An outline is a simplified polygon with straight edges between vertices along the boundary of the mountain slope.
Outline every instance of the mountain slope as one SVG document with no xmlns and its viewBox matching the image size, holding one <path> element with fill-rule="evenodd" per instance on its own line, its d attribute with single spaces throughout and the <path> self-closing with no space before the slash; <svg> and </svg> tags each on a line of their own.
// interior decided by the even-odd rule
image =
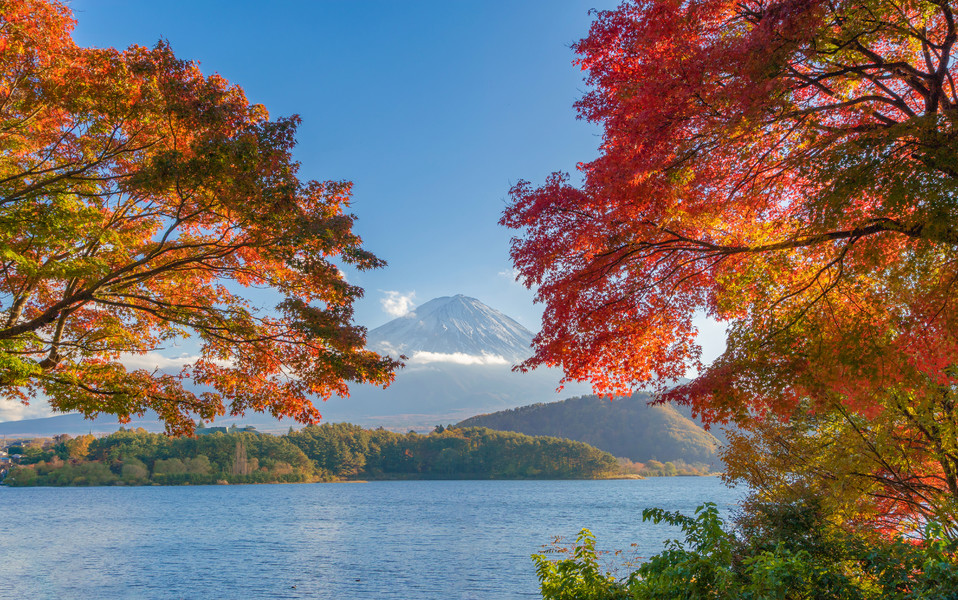
<svg viewBox="0 0 958 600">
<path fill-rule="evenodd" d="M 641 392 L 628 397 L 611 400 L 590 396 L 571 398 L 563 401 L 532 405 L 473 417 L 458 423 L 460 427 L 478 426 L 527 434 L 556 436 L 584 442 L 617 456 L 640 462 L 652 459 L 663 461 L 683 460 L 687 462 L 718 463 L 716 452 L 718 440 L 669 405 L 648 406 L 649 395 Z"/>
<path fill-rule="evenodd" d="M 66 433 L 72 435 L 91 433 L 111 433 L 121 426 L 115 416 L 101 416 L 94 419 L 85 419 L 81 413 L 71 413 L 42 418 L 3 422 L 0 422 L 0 435 L 21 436 L 34 436 L 43 437 Z"/>
<path fill-rule="evenodd" d="M 520 362 L 531 355 L 532 332 L 508 316 L 483 304 L 479 300 L 461 295 L 436 298 L 418 307 L 412 312 L 370 331 L 367 337 L 367 343 L 371 348 L 392 354 L 405 354 L 411 357 L 418 352 L 454 354 L 458 353 L 473 356 L 498 356 L 511 363 Z"/>
</svg>

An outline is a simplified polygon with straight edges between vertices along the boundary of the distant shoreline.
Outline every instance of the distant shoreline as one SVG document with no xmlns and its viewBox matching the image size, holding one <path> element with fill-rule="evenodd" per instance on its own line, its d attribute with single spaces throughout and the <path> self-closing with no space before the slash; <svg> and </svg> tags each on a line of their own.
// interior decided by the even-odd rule
<svg viewBox="0 0 958 600">
<path fill-rule="evenodd" d="M 102 484 L 23 484 L 9 485 L 4 482 L 0 482 L 0 489 L 26 488 L 105 487 L 185 487 L 218 486 L 275 485 L 319 484 L 357 484 L 383 482 L 422 481 L 588 481 L 639 480 L 709 477 L 718 474 L 700 475 L 686 475 L 645 477 L 633 474 L 613 475 L 606 476 L 558 478 L 550 477 L 493 478 L 463 477 L 392 477 L 353 479 L 335 479 L 308 481 L 281 481 L 237 482 L 221 481 L 206 483 L 161 483 L 151 482 L 135 484 L 129 484 L 121 482 Z"/>
<path fill-rule="evenodd" d="M 588 477 L 481 477 L 464 475 L 460 477 L 439 476 L 434 474 L 400 475 L 393 474 L 379 477 L 365 476 L 359 479 L 345 478 L 338 478 L 295 481 L 232 481 L 223 480 L 198 483 L 185 482 L 181 483 L 161 483 L 149 481 L 140 483 L 125 483 L 121 481 L 101 484 L 86 484 L 82 483 L 68 484 L 40 483 L 36 484 L 20 484 L 10 485 L 0 480 L 0 488 L 31 487 L 167 487 L 247 485 L 302 484 L 329 483 L 362 483 L 412 481 L 581 481 L 665 479 L 677 477 L 709 477 L 722 475 L 718 472 L 705 475 L 691 474 L 647 477 L 634 474 L 617 474 L 613 473 Z"/>
</svg>

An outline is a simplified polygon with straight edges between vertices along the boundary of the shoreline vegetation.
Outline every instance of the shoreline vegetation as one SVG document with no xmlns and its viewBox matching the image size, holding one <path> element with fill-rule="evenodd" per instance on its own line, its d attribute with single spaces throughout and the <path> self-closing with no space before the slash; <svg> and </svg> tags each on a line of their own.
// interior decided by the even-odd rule
<svg viewBox="0 0 958 600">
<path fill-rule="evenodd" d="M 9 486 L 187 485 L 438 479 L 635 479 L 650 475 L 701 475 L 706 473 L 688 465 L 650 461 L 646 464 L 616 458 L 582 442 L 544 436 L 533 436 L 478 427 L 438 427 L 427 435 L 411 432 L 403 434 L 342 423 L 311 426 L 279 436 L 239 430 L 209 433 L 193 437 L 173 438 L 139 429 L 122 431 L 100 438 L 89 435 L 75 437 L 59 436 L 45 445 L 37 441 L 12 450 L 21 450 L 20 464 L 13 466 L 2 483 Z"/>
</svg>

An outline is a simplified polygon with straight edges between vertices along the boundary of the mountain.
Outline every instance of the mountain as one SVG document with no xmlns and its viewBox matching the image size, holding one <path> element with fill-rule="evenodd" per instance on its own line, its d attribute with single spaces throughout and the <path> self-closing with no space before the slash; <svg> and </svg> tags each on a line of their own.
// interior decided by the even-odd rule
<svg viewBox="0 0 958 600">
<path fill-rule="evenodd" d="M 581 441 L 617 456 L 638 462 L 683 460 L 688 463 L 719 464 L 716 452 L 720 441 L 670 405 L 649 405 L 650 396 L 642 391 L 631 396 L 611 400 L 592 395 L 567 399 L 559 402 L 542 403 L 476 416 L 457 423 L 458 427 L 486 427 L 491 429 L 517 432 L 529 435 L 547 435 Z"/>
<path fill-rule="evenodd" d="M 511 367 L 531 355 L 532 332 L 508 316 L 471 297 L 457 295 L 433 299 L 417 307 L 411 312 L 370 331 L 367 336 L 368 347 L 395 356 L 406 355 L 405 367 L 397 373 L 396 381 L 386 390 L 369 386 L 354 386 L 349 399 L 334 398 L 319 408 L 327 422 L 347 421 L 370 426 L 382 426 L 394 428 L 431 429 L 435 424 L 456 422 L 481 412 L 489 412 L 531 403 L 557 400 L 567 396 L 592 392 L 588 385 L 572 384 L 557 393 L 562 374 L 558 370 L 542 368 L 528 373 L 513 372 Z"/>
<path fill-rule="evenodd" d="M 394 355 L 402 354 L 413 356 L 418 353 L 462 354 L 479 357 L 499 357 L 510 363 L 520 362 L 531 355 L 531 345 L 534 334 L 515 320 L 475 299 L 461 295 L 441 297 L 429 301 L 407 314 L 370 331 L 367 337 L 367 343 L 372 349 Z"/>
<path fill-rule="evenodd" d="M 115 416 L 102 416 L 91 420 L 85 419 L 80 413 L 71 413 L 44 418 L 28 419 L 4 422 L 0 422 L 0 435 L 11 436 L 36 437 L 47 437 L 64 433 L 72 435 L 91 433 L 111 433 L 117 430 L 120 426 Z"/>
</svg>

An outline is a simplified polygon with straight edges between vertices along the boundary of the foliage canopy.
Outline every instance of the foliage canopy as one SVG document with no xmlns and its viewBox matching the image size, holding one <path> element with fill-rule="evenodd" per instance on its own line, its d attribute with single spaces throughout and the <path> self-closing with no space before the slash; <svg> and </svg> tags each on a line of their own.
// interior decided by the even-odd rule
<svg viewBox="0 0 958 600">
<path fill-rule="evenodd" d="M 907 503 L 924 502 L 913 483 L 932 485 L 958 500 L 958 396 L 958 251 L 958 93 L 953 52 L 958 30 L 950 1 L 818 1 L 645 0 L 624 2 L 617 10 L 598 13 L 588 37 L 575 46 L 593 89 L 578 104 L 580 115 L 604 127 L 600 157 L 581 166 L 582 184 L 573 185 L 565 174 L 554 174 L 539 188 L 520 181 L 501 222 L 522 232 L 511 248 L 514 263 L 546 309 L 535 355 L 522 366 L 561 365 L 570 380 L 592 380 L 600 391 L 621 394 L 652 381 L 676 380 L 700 360 L 693 319 L 699 311 L 730 324 L 726 351 L 694 381 L 662 396 L 690 404 L 713 421 L 806 411 L 836 411 L 854 428 L 856 419 L 882 417 L 869 441 L 885 445 L 878 454 L 903 453 L 902 459 L 882 467 L 881 494 Z"/>
<path fill-rule="evenodd" d="M 73 21 L 68 8 L 54 0 L 0 0 L 0 393 L 23 400 L 46 396 L 56 410 L 129 415 L 155 409 L 174 434 L 192 431 L 191 413 L 207 420 L 221 414 L 257 410 L 312 423 L 320 417 L 311 399 L 347 394 L 347 382 L 389 383 L 395 363 L 364 349 L 365 331 L 352 323 L 352 303 L 363 291 L 345 281 L 334 259 L 364 270 L 384 263 L 363 249 L 348 212 L 349 182 L 300 182 L 292 155 L 297 117 L 270 120 L 264 107 L 249 103 L 242 90 L 217 75 L 204 76 L 195 63 L 180 60 L 163 41 L 151 49 L 134 45 L 125 51 L 78 47 L 70 37 Z M 151 352 L 190 335 L 198 338 L 199 355 L 176 374 L 125 367 L 123 359 Z M 250 291 L 266 288 L 282 297 L 274 312 L 253 307 Z"/>
</svg>

